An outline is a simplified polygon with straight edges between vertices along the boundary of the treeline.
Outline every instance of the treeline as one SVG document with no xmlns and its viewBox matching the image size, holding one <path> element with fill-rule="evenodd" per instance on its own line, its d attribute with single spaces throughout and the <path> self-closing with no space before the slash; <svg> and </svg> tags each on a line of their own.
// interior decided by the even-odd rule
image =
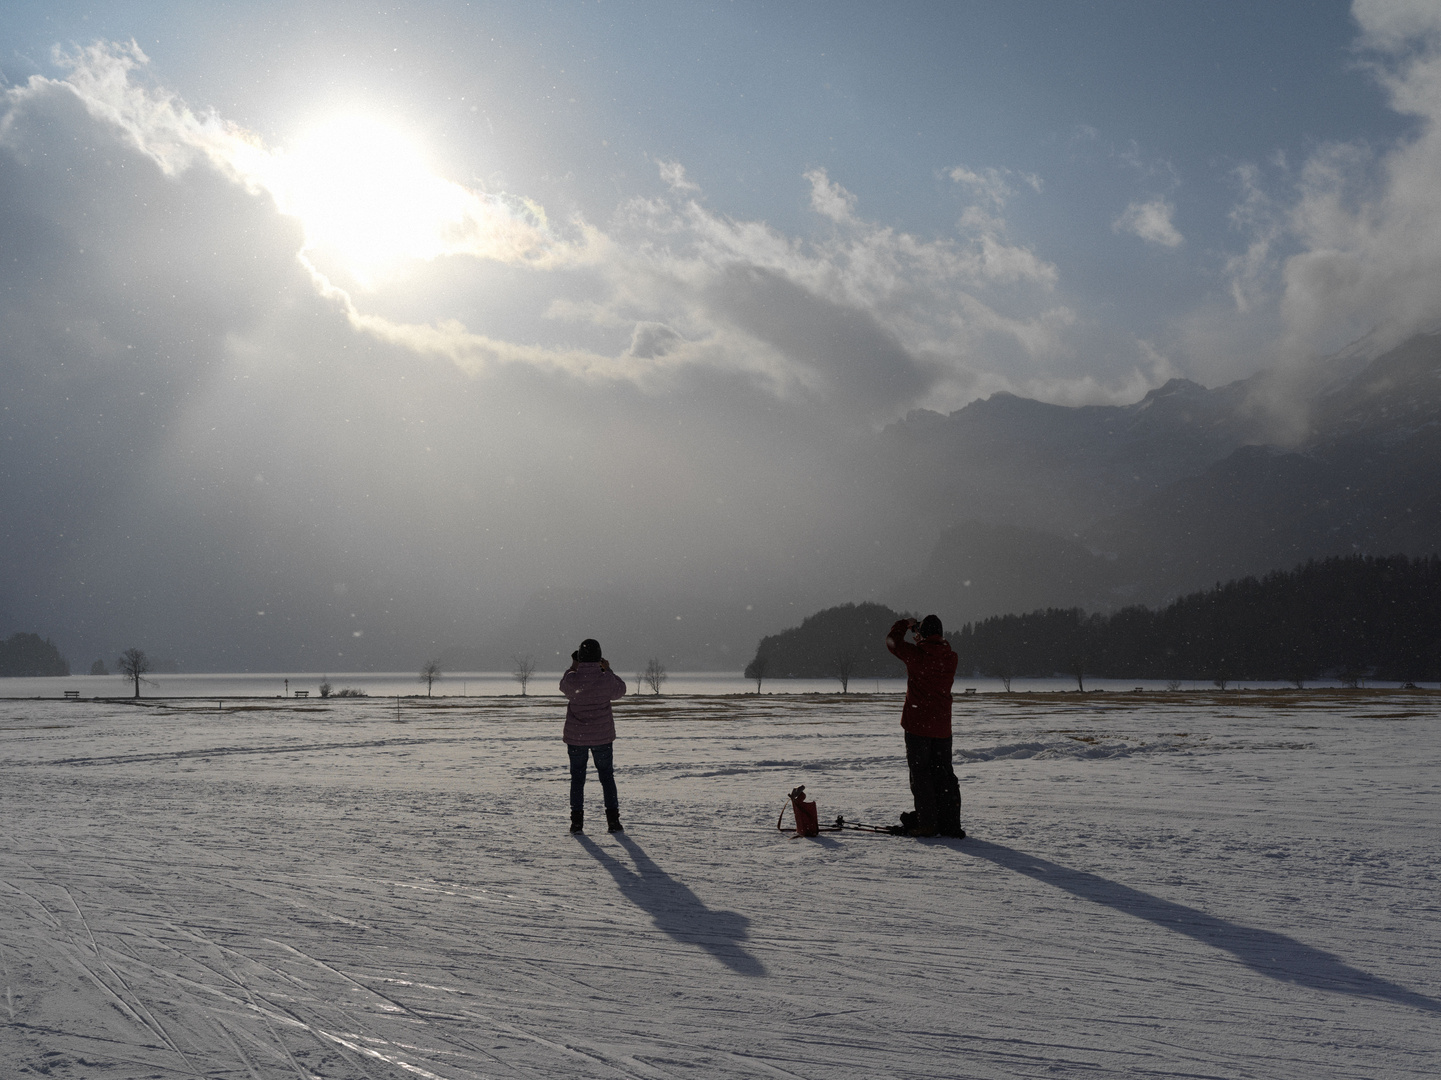
<svg viewBox="0 0 1441 1080">
<path fill-rule="evenodd" d="M 805 619 L 801 625 L 762 639 L 753 658 L 744 671 L 746 678 L 839 678 L 845 688 L 850 678 L 904 677 L 905 667 L 889 653 L 884 644 L 885 633 L 901 615 L 884 605 L 868 602 L 860 604 L 845 604 L 819 612 Z"/>
<path fill-rule="evenodd" d="M 1412 682 L 1441 680 L 1441 558 L 1350 556 L 1308 562 L 1297 569 L 1237 580 L 1181 598 L 1159 611 L 1133 606 L 1108 615 L 1086 614 L 1079 609 L 1055 609 L 988 618 L 947 635 L 960 657 L 959 671 L 1000 678 L 1070 674 L 1082 685 L 1085 677 L 1205 680 L 1222 685 L 1232 680 L 1286 680 L 1298 683 L 1325 676 L 1352 682 L 1363 677 Z"/>
<path fill-rule="evenodd" d="M 0 641 L 0 677 L 33 677 L 66 676 L 70 674 L 69 665 L 52 642 L 35 634 L 22 632 Z"/>
</svg>

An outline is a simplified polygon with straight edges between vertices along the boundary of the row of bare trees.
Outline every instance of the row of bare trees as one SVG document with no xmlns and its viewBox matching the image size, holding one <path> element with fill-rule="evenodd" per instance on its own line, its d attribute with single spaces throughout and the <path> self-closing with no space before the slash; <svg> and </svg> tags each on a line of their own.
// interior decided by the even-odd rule
<svg viewBox="0 0 1441 1080">
<path fill-rule="evenodd" d="M 134 682 L 134 696 L 139 699 L 143 676 L 152 670 L 152 663 L 143 650 L 132 648 L 125 650 L 116 663 L 116 673 Z M 665 667 L 653 656 L 644 671 L 636 676 L 637 690 L 641 684 L 649 686 L 653 694 L 659 695 L 668 676 Z M 527 696 L 528 684 L 536 670 L 536 662 L 531 654 L 517 654 L 512 657 L 512 677 L 520 684 L 521 696 Z M 434 682 L 444 677 L 438 659 L 425 661 L 419 673 L 419 681 L 425 683 L 428 697 L 432 696 Z M 321 697 L 331 697 L 328 679 L 322 686 Z"/>
<path fill-rule="evenodd" d="M 856 672 L 858 662 L 854 650 L 840 650 L 831 657 L 827 666 L 830 677 L 836 678 L 841 684 L 843 694 L 847 694 L 849 681 Z M 770 657 L 759 653 L 747 667 L 746 674 L 755 680 L 757 696 L 761 693 L 763 682 L 770 669 Z"/>
<path fill-rule="evenodd" d="M 511 676 L 520 684 L 521 696 L 528 696 L 528 685 L 537 669 L 536 661 L 531 654 L 516 654 L 511 657 L 512 663 Z M 637 693 L 641 685 L 648 686 L 653 694 L 658 695 L 669 674 L 657 658 L 651 657 L 645 670 L 636 676 Z M 427 697 L 431 696 L 433 683 L 443 676 L 438 660 L 430 660 L 423 665 L 418 678 L 427 685 Z"/>
<path fill-rule="evenodd" d="M 530 654 L 517 654 L 512 656 L 512 677 L 520 684 L 521 696 L 527 696 L 527 686 L 536 669 L 536 662 Z M 438 660 L 427 660 L 419 672 L 419 680 L 427 685 L 427 698 L 432 696 L 433 683 L 444 676 Z"/>
</svg>

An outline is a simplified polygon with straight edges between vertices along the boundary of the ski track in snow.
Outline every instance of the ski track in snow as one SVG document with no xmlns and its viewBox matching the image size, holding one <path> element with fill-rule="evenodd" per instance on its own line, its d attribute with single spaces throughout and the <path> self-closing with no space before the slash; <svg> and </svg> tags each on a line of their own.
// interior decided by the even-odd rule
<svg viewBox="0 0 1441 1080">
<path fill-rule="evenodd" d="M 606 835 L 592 774 L 588 835 L 566 833 L 568 783 L 559 698 L 406 701 L 283 702 L 218 711 L 193 701 L 126 703 L 0 700 L 0 1078 L 467 1078 L 1258 1077 L 1435 1077 L 1441 1070 L 1441 694 L 1359 691 L 1315 694 L 981 695 L 957 699 L 955 748 L 970 839 L 921 841 L 855 833 L 791 840 L 773 827 L 788 789 L 805 782 L 823 817 L 889 823 L 909 802 L 895 696 L 627 698 L 618 708 L 617 772 L 627 833 Z"/>
</svg>

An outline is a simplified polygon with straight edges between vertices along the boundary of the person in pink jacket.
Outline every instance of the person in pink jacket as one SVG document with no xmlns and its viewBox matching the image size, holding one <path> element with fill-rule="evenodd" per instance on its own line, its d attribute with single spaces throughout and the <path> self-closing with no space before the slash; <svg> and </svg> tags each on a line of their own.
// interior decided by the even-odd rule
<svg viewBox="0 0 1441 1080">
<path fill-rule="evenodd" d="M 611 702 L 624 696 L 627 690 L 625 681 L 612 672 L 596 639 L 585 639 L 573 656 L 573 663 L 560 679 L 559 690 L 569 699 L 563 734 L 571 767 L 571 833 L 583 832 L 584 791 L 588 757 L 593 756 L 603 795 L 609 832 L 622 832 L 613 767 L 613 746 L 615 731 Z"/>
</svg>

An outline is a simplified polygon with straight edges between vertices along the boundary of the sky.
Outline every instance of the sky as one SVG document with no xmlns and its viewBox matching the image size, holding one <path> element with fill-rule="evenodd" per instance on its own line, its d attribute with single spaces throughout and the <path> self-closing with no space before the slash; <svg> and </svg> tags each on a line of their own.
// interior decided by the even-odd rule
<svg viewBox="0 0 1441 1080">
<path fill-rule="evenodd" d="M 196 669 L 401 666 L 511 630 L 547 601 L 557 626 L 623 598 L 667 622 L 634 650 L 655 650 L 725 609 L 725 632 L 696 630 L 685 657 L 718 664 L 809 605 L 855 599 L 929 554 L 902 522 L 854 522 L 867 501 L 838 466 L 866 435 L 920 407 L 946 412 L 1001 390 L 1063 404 L 1128 403 L 1178 375 L 1212 387 L 1271 367 L 1297 372 L 1360 337 L 1391 344 L 1441 318 L 1441 12 L 1423 0 L 1183 5 L 1133 3 L 360 5 L 292 3 L 10 3 L 0 21 L 0 381 L 0 533 L 12 555 L 0 576 L 0 632 L 42 631 L 81 665 L 135 644 Z"/>
</svg>

